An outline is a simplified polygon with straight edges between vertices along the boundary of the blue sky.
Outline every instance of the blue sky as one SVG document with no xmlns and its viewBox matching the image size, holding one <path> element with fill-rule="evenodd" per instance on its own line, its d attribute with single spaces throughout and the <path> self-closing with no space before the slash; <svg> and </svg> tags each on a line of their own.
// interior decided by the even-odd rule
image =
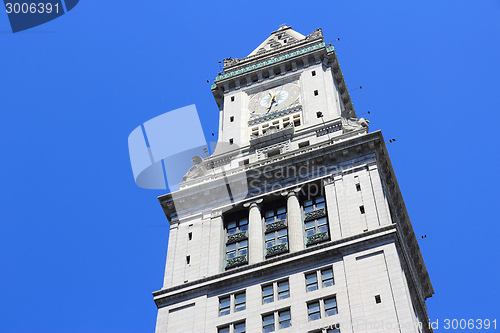
<svg viewBox="0 0 500 333">
<path fill-rule="evenodd" d="M 164 192 L 141 189 L 134 184 L 127 148 L 127 137 L 134 128 L 159 114 L 195 103 L 208 141 L 218 129 L 218 111 L 206 80 L 216 77 L 222 58 L 246 56 L 284 22 L 305 35 L 321 26 L 327 41 L 341 40 L 334 43 L 348 87 L 364 86 L 350 93 L 358 114 L 370 111 L 371 130 L 382 129 L 385 139 L 397 139 L 387 147 L 417 236 L 428 235 L 419 242 L 436 294 L 427 301 L 430 320 L 459 319 L 498 319 L 499 277 L 498 241 L 499 161 L 499 85 L 500 1 L 326 1 L 318 3 L 299 1 L 210 2 L 122 1 L 81 1 L 70 13 L 36 28 L 12 35 L 6 14 L 0 14 L 0 169 L 3 175 L 0 180 L 0 332 L 153 332 L 157 312 L 150 292 L 161 289 L 168 236 L 167 221 L 156 198 Z"/>
</svg>

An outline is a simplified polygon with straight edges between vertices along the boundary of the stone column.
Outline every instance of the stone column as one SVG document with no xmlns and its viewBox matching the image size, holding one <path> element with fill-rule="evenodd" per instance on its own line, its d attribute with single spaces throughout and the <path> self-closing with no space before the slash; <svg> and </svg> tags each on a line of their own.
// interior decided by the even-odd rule
<svg viewBox="0 0 500 333">
<path fill-rule="evenodd" d="M 249 209 L 249 250 L 248 248 L 249 254 L 248 260 L 250 265 L 262 261 L 264 257 L 263 246 L 263 237 L 262 220 L 260 208 L 259 204 L 262 203 L 263 199 L 259 199 L 254 201 L 248 202 L 243 205 Z"/>
<path fill-rule="evenodd" d="M 281 194 L 287 196 L 287 217 L 288 229 L 289 249 L 290 253 L 298 251 L 304 249 L 303 226 L 301 213 L 300 206 L 298 198 L 298 193 L 301 189 L 295 189 Z"/>
</svg>

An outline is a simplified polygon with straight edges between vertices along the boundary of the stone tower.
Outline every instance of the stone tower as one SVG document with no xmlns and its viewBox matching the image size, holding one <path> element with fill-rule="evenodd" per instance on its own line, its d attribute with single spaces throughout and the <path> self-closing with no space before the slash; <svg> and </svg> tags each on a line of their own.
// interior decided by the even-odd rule
<svg viewBox="0 0 500 333">
<path fill-rule="evenodd" d="M 367 120 L 357 118 L 333 45 L 326 45 L 320 28 L 306 37 L 283 25 L 244 59 L 224 59 L 224 72 L 218 75 L 211 89 L 220 111 L 218 144 L 212 156 L 202 159 L 185 176 L 179 190 L 158 198 L 171 225 L 163 289 L 153 293 L 158 310 L 156 333 L 195 332 L 322 332 L 430 332 L 425 301 L 434 292 L 380 131 L 369 132 Z"/>
</svg>

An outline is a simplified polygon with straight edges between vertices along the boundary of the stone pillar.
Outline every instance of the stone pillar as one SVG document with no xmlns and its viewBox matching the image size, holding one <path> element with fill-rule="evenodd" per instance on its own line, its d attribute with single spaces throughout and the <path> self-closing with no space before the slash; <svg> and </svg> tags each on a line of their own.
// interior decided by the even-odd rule
<svg viewBox="0 0 500 333">
<path fill-rule="evenodd" d="M 249 208 L 249 250 L 249 255 L 248 259 L 250 264 L 252 264 L 263 261 L 264 256 L 262 220 L 260 208 L 259 204 L 262 203 L 263 199 L 259 199 L 254 201 L 245 203 L 244 206 Z"/>
<path fill-rule="evenodd" d="M 304 245 L 303 226 L 300 206 L 298 196 L 299 189 L 295 189 L 281 194 L 287 196 L 287 215 L 288 229 L 289 249 L 290 253 L 298 251 L 304 249 Z"/>
</svg>

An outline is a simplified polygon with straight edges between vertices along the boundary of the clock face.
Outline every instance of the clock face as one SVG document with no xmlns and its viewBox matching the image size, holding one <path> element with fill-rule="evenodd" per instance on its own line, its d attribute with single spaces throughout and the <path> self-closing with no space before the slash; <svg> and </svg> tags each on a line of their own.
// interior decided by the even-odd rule
<svg viewBox="0 0 500 333">
<path fill-rule="evenodd" d="M 300 93 L 300 89 L 297 84 L 291 83 L 279 86 L 263 91 L 252 96 L 248 106 L 249 110 L 252 114 L 262 114 L 282 109 L 296 101 L 298 98 Z"/>
</svg>

